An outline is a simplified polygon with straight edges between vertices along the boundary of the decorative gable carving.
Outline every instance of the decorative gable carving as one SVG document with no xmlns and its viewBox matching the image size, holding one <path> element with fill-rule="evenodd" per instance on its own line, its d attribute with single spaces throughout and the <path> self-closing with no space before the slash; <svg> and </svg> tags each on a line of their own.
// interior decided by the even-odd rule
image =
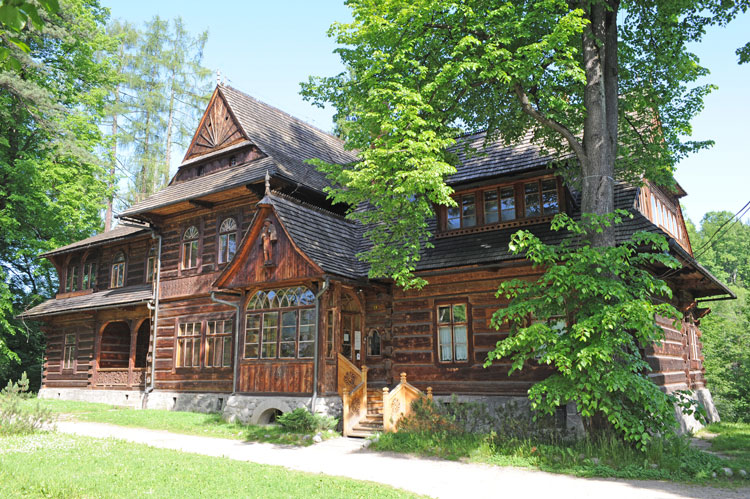
<svg viewBox="0 0 750 499">
<path fill-rule="evenodd" d="M 199 125 L 198 129 L 185 156 L 184 161 L 218 150 L 228 147 L 245 139 L 244 133 L 217 87 Z"/>
<path fill-rule="evenodd" d="M 233 260 L 224 270 L 213 285 L 220 288 L 234 288 L 251 287 L 257 284 L 294 280 L 302 280 L 321 275 L 323 271 L 303 253 L 299 250 L 270 206 L 264 206 L 259 212 L 240 244 Z"/>
</svg>

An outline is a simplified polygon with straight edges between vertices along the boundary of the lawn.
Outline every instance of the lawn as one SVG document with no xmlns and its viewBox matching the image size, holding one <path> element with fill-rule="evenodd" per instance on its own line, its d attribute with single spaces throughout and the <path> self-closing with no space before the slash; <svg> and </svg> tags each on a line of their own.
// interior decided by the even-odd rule
<svg viewBox="0 0 750 499">
<path fill-rule="evenodd" d="M 49 399 L 30 399 L 23 402 L 24 407 L 30 408 L 38 404 L 58 415 L 68 415 L 75 420 L 114 424 L 115 425 L 161 430 L 185 434 L 285 444 L 310 445 L 313 441 L 307 434 L 287 431 L 277 426 L 257 426 L 229 423 L 221 419 L 219 414 L 214 414 L 148 409 L 131 409 L 98 403 L 78 402 Z M 322 432 L 323 439 L 339 435 L 334 432 Z"/>
<path fill-rule="evenodd" d="M 229 460 L 155 448 L 113 439 L 104 440 L 49 432 L 41 432 L 29 435 L 0 438 L 0 497 L 42 497 L 65 498 L 91 497 L 116 498 L 152 496 L 161 498 L 198 496 L 203 497 L 383 497 L 417 497 L 410 493 L 381 485 L 349 479 L 291 471 L 284 468 Z"/>
<path fill-rule="evenodd" d="M 719 453 L 728 457 L 738 468 L 743 469 L 750 473 L 750 423 L 715 423 L 710 425 L 698 434 L 699 437 L 704 437 L 708 435 L 717 435 L 709 439 L 711 443 L 711 450 Z"/>
</svg>

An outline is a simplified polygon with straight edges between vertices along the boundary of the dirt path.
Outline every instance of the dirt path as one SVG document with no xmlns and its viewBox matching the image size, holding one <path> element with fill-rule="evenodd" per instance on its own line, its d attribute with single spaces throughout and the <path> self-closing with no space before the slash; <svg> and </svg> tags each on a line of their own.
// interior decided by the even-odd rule
<svg viewBox="0 0 750 499">
<path fill-rule="evenodd" d="M 296 470 L 373 481 L 435 497 L 458 498 L 493 496 L 531 497 L 628 499 L 695 498 L 707 499 L 726 498 L 750 498 L 750 488 L 728 490 L 658 481 L 587 479 L 532 470 L 411 457 L 398 454 L 373 452 L 364 448 L 361 440 L 340 438 L 303 448 L 176 434 L 164 431 L 122 427 L 108 424 L 66 421 L 57 423 L 58 430 L 62 432 L 101 438 L 112 437 L 153 446 L 206 455 L 280 466 Z"/>
</svg>

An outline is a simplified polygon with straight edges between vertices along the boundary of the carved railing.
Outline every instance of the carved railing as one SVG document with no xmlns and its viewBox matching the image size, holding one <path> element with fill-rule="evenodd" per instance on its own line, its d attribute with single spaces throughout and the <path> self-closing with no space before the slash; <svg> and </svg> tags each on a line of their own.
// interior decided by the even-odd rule
<svg viewBox="0 0 750 499">
<path fill-rule="evenodd" d="M 126 368 L 99 368 L 96 373 L 96 379 L 95 386 L 104 387 L 127 387 L 129 384 L 129 370 Z"/>
<path fill-rule="evenodd" d="M 342 355 L 338 354 L 338 390 L 343 402 L 343 436 L 349 436 L 352 430 L 367 414 L 367 374 L 368 368 L 364 365 L 361 370 Z"/>
<path fill-rule="evenodd" d="M 145 386 L 146 378 L 146 372 L 147 368 L 133 368 L 130 377 L 130 383 L 131 387 L 137 388 L 141 388 Z"/>
<path fill-rule="evenodd" d="M 400 383 L 391 391 L 386 387 L 383 388 L 383 419 L 384 431 L 396 431 L 399 420 L 412 412 L 412 403 L 420 398 L 425 396 L 432 401 L 432 388 L 428 386 L 426 394 L 407 382 L 407 375 L 403 371 L 400 375 Z"/>
</svg>

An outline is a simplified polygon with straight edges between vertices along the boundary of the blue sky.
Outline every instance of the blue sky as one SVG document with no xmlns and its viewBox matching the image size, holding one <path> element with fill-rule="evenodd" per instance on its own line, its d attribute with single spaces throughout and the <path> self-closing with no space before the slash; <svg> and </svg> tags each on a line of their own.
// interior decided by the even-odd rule
<svg viewBox="0 0 750 499">
<path fill-rule="evenodd" d="M 103 0 L 103 4 L 111 9 L 112 16 L 139 24 L 157 15 L 170 19 L 180 15 L 192 32 L 209 31 L 204 64 L 215 71 L 219 69 L 229 84 L 241 90 L 325 130 L 330 130 L 332 111 L 318 109 L 303 101 L 299 95 L 299 83 L 312 75 L 332 75 L 342 70 L 338 57 L 332 53 L 336 45 L 325 34 L 333 21 L 347 21 L 349 14 L 342 1 L 277 1 L 209 2 L 193 0 Z M 734 50 L 750 40 L 750 15 L 744 15 L 725 28 L 711 28 L 702 43 L 691 47 L 711 73 L 705 80 L 720 87 L 705 100 L 705 109 L 693 122 L 693 138 L 697 140 L 714 139 L 714 146 L 679 163 L 676 178 L 689 194 L 682 202 L 688 216 L 697 224 L 707 211 L 722 210 L 737 212 L 750 198 L 750 147 L 750 64 L 738 66 Z"/>
</svg>

